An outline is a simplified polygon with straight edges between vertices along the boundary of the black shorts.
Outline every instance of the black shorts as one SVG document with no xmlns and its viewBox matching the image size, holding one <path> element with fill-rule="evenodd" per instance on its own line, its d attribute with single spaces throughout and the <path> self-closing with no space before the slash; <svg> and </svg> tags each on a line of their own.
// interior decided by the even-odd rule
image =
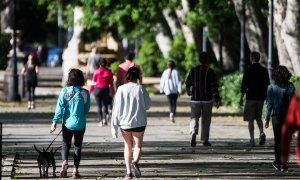
<svg viewBox="0 0 300 180">
<path fill-rule="evenodd" d="M 137 132 L 141 132 L 145 131 L 146 126 L 143 126 L 134 128 L 126 129 L 121 129 L 124 131 L 128 131 Z"/>
</svg>

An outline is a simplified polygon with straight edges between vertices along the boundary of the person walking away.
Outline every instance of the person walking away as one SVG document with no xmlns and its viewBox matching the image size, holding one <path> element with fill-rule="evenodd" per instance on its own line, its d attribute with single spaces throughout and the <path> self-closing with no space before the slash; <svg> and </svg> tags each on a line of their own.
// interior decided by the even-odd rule
<svg viewBox="0 0 300 180">
<path fill-rule="evenodd" d="M 199 119 L 202 115 L 201 124 L 201 139 L 203 142 L 203 146 L 211 146 L 211 143 L 209 142 L 210 126 L 211 124 L 212 108 L 214 104 L 218 108 L 220 104 L 220 98 L 218 89 L 217 80 L 214 71 L 208 66 L 209 62 L 207 53 L 201 51 L 199 61 L 201 65 L 194 67 L 190 70 L 187 78 L 185 83 L 187 92 L 190 97 L 191 95 L 191 111 L 190 130 L 191 138 L 190 145 L 195 148 L 196 144 L 196 135 L 198 134 L 199 124 Z"/>
<path fill-rule="evenodd" d="M 92 84 L 90 87 L 90 92 L 94 93 L 97 106 L 98 117 L 99 119 L 99 125 L 97 126 L 101 127 L 107 124 L 109 112 L 110 94 L 110 92 L 113 97 L 115 93 L 115 92 L 113 84 L 113 74 L 107 67 L 107 61 L 104 59 L 100 59 L 99 63 L 99 67 L 95 72 L 92 79 Z"/>
<path fill-rule="evenodd" d="M 122 85 L 126 83 L 127 83 L 126 76 L 127 72 L 129 68 L 134 66 L 134 67 L 138 68 L 140 72 L 139 83 L 142 84 L 142 72 L 140 66 L 133 62 L 135 55 L 134 57 L 134 53 L 130 52 L 131 53 L 128 53 L 124 59 L 124 62 L 119 65 L 117 71 L 117 80 L 116 84 L 117 88 Z"/>
<path fill-rule="evenodd" d="M 291 74 L 288 69 L 284 66 L 278 66 L 273 70 L 272 74 L 272 78 L 275 83 L 268 86 L 267 93 L 266 104 L 267 106 L 265 122 L 265 128 L 268 128 L 269 126 L 270 117 L 272 116 L 272 122 L 274 137 L 274 144 L 275 160 L 272 164 L 276 170 L 280 170 L 281 166 L 280 160 L 281 138 L 282 126 L 284 122 L 290 99 L 294 95 L 295 91 L 294 85 L 290 82 Z"/>
<path fill-rule="evenodd" d="M 169 105 L 170 117 L 170 121 L 174 123 L 175 123 L 176 108 L 177 100 L 178 96 L 181 94 L 182 90 L 181 83 L 178 71 L 175 68 L 175 62 L 171 60 L 167 62 L 167 68 L 163 73 L 161 77 L 160 86 L 160 93 L 165 93 L 168 99 Z"/>
<path fill-rule="evenodd" d="M 267 69 L 259 64 L 260 56 L 259 52 L 252 52 L 250 55 L 250 60 L 251 64 L 248 68 L 244 73 L 242 81 L 241 88 L 240 105 L 243 106 L 244 100 L 244 96 L 246 93 L 246 101 L 244 109 L 244 121 L 248 121 L 248 126 L 250 137 L 250 139 L 247 146 L 251 147 L 255 147 L 254 134 L 254 120 L 256 120 L 260 132 L 259 137 L 259 145 L 265 145 L 266 136 L 263 130 L 262 113 L 264 102 L 265 98 L 266 100 L 267 88 L 270 83 Z"/>
<path fill-rule="evenodd" d="M 126 172 L 125 179 L 132 179 L 134 176 L 138 178 L 142 176 L 139 167 L 139 162 L 141 157 L 142 151 L 142 146 L 144 133 L 147 123 L 146 110 L 150 109 L 150 103 L 151 103 L 149 95 L 144 86 L 138 83 L 140 76 L 140 70 L 136 67 L 130 67 L 126 75 L 127 83 L 119 87 L 114 98 L 111 128 L 112 126 L 112 134 L 113 138 L 116 138 L 118 134 L 118 128 L 120 128 L 124 141 L 124 156 L 126 167 Z M 133 169 L 133 172 L 130 170 Z"/>
<path fill-rule="evenodd" d="M 52 126 L 51 124 L 50 132 L 55 131 L 59 120 L 62 119 L 62 137 L 63 141 L 62 146 L 62 151 L 61 153 L 63 162 L 62 164 L 62 168 L 60 172 L 60 178 L 66 178 L 67 176 L 68 163 L 69 153 L 73 136 L 74 136 L 74 166 L 72 176 L 74 178 L 81 178 L 78 170 L 81 158 L 81 152 L 83 139 L 86 128 L 86 115 L 90 109 L 90 96 L 89 91 L 81 87 L 84 85 L 84 76 L 81 70 L 77 69 L 71 69 L 68 75 L 68 79 L 66 85 L 62 90 L 57 101 L 56 111 L 54 116 Z"/>
<path fill-rule="evenodd" d="M 96 49 L 97 48 L 93 48 L 88 58 L 86 69 L 86 74 L 88 78 L 88 85 L 90 85 L 90 83 L 91 83 L 94 72 L 98 69 L 99 65 L 99 60 L 102 58 L 97 54 Z"/>
<path fill-rule="evenodd" d="M 27 91 L 28 101 L 28 107 L 27 105 L 28 110 L 33 109 L 35 109 L 35 89 L 37 85 L 38 80 L 38 76 L 39 68 L 37 64 L 35 55 L 32 52 L 28 57 L 28 59 L 26 63 L 24 65 L 21 70 L 21 73 L 24 77 L 25 75 L 25 83 Z"/>
<path fill-rule="evenodd" d="M 291 142 L 293 135 L 296 131 L 300 132 L 300 86 L 298 86 L 295 94 L 292 98 L 290 102 L 285 120 L 283 124 L 281 138 L 281 171 L 287 171 L 288 169 L 288 161 L 290 153 L 290 148 Z M 298 134 L 297 141 L 298 141 L 297 146 L 295 151 L 296 153 L 297 159 L 297 164 L 300 171 L 300 137 Z"/>
<path fill-rule="evenodd" d="M 47 63 L 48 53 L 48 49 L 46 45 L 42 44 L 38 46 L 37 54 L 38 58 L 38 60 L 39 62 L 38 61 L 39 66 L 45 66 Z"/>
</svg>

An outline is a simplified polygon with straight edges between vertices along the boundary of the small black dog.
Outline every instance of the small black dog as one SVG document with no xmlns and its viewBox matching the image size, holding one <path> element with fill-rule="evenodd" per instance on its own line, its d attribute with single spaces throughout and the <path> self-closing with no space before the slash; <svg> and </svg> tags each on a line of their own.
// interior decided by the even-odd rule
<svg viewBox="0 0 300 180">
<path fill-rule="evenodd" d="M 39 153 L 37 160 L 39 168 L 40 177 L 43 178 L 49 177 L 48 176 L 48 170 L 51 165 L 52 165 L 53 169 L 53 177 L 56 177 L 55 171 L 56 169 L 56 165 L 54 157 L 54 155 L 59 148 L 61 148 L 61 146 L 59 147 L 53 152 L 53 151 L 52 147 L 50 152 L 47 152 L 43 147 L 43 151 L 41 151 L 34 145 L 35 150 Z"/>
</svg>

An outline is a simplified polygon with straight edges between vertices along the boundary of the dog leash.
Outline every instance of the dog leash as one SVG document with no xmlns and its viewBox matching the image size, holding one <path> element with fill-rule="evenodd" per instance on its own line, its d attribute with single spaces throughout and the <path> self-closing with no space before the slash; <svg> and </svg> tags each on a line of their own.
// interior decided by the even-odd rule
<svg viewBox="0 0 300 180">
<path fill-rule="evenodd" d="M 62 132 L 62 128 L 60 131 L 52 141 L 47 148 L 46 151 L 50 148 L 53 143 L 60 134 Z"/>
</svg>

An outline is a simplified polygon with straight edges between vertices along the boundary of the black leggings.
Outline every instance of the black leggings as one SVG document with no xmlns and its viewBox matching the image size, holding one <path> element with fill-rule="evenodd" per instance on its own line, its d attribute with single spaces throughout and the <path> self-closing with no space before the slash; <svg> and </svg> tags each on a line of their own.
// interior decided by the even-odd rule
<svg viewBox="0 0 300 180">
<path fill-rule="evenodd" d="M 106 116 L 108 113 L 109 98 L 109 88 L 95 88 L 94 91 L 95 98 L 97 106 L 98 118 L 99 116 L 99 120 L 101 123 L 103 119 L 107 117 Z"/>
<path fill-rule="evenodd" d="M 167 96 L 169 104 L 169 108 L 171 114 L 172 112 L 175 116 L 176 112 L 176 106 L 177 102 L 178 94 L 171 94 L 167 95 Z"/>
<path fill-rule="evenodd" d="M 63 161 L 68 160 L 69 152 L 69 151 L 71 147 L 72 138 L 74 135 L 74 152 L 73 156 L 74 160 L 74 167 L 78 169 L 81 157 L 81 150 L 83 138 L 85 132 L 85 128 L 81 130 L 70 130 L 63 125 L 62 127 L 62 131 L 63 141 L 61 155 L 62 155 L 62 159 Z"/>
<path fill-rule="evenodd" d="M 281 136 L 282 128 L 284 120 L 284 118 L 285 116 L 280 115 L 282 116 L 273 116 L 272 118 L 272 122 L 274 137 L 274 141 L 275 141 L 274 145 L 275 157 L 275 161 L 278 163 L 280 163 L 281 145 Z"/>
<path fill-rule="evenodd" d="M 34 83 L 28 82 L 27 85 L 27 91 L 28 97 L 28 101 L 34 101 L 35 99 L 35 84 Z"/>
</svg>

